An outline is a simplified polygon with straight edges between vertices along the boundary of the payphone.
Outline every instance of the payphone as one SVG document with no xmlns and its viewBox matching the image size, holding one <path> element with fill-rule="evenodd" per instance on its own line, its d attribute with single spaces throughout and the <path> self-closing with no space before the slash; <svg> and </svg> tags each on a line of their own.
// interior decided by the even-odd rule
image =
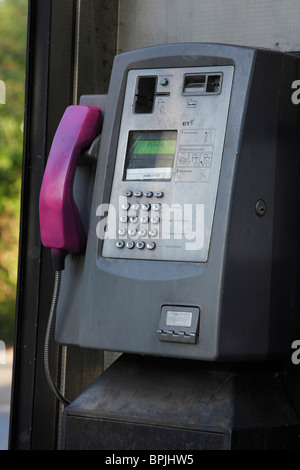
<svg viewBox="0 0 300 470">
<path fill-rule="evenodd" d="M 290 354 L 291 343 L 299 334 L 299 188 L 299 108 L 291 102 L 291 85 L 300 74 L 299 59 L 291 55 L 266 50 L 215 44 L 190 43 L 156 46 L 119 55 L 115 59 L 108 96 L 83 96 L 78 106 L 68 108 L 53 142 L 41 192 L 40 207 L 42 242 L 52 249 L 57 270 L 62 270 L 61 287 L 57 306 L 56 339 L 59 343 L 129 353 L 207 361 L 253 361 Z M 93 162 L 84 160 L 84 152 L 101 132 L 101 141 Z M 86 229 L 82 244 L 70 245 L 65 241 L 82 231 Z M 75 173 L 74 162 L 81 158 Z M 84 221 L 78 230 L 77 221 Z"/>
<path fill-rule="evenodd" d="M 292 102 L 292 85 L 300 74 L 299 59 L 291 54 L 229 45 L 191 43 L 156 46 L 121 54 L 115 58 L 108 95 L 83 95 L 78 105 L 67 108 L 54 137 L 40 193 L 40 220 L 42 243 L 51 249 L 56 278 L 45 344 L 48 351 L 50 329 L 55 318 L 55 338 L 58 343 L 123 353 L 92 385 L 70 404 L 60 393 L 50 377 L 49 382 L 57 396 L 65 404 L 63 448 L 161 449 L 279 447 L 298 445 L 299 421 L 294 407 L 270 360 L 290 358 L 292 342 L 300 335 L 299 294 L 300 241 L 299 126 L 299 107 Z"/>
</svg>

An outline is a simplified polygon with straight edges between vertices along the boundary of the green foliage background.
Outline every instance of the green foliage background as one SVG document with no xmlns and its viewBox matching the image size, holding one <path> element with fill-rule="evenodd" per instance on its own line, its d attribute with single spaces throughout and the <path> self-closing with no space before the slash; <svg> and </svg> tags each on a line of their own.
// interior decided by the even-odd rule
<svg viewBox="0 0 300 470">
<path fill-rule="evenodd" d="M 24 98 L 25 86 L 26 43 L 27 31 L 27 12 L 28 4 L 27 0 L 1 0 L 0 5 L 0 79 L 5 83 L 6 95 L 6 104 L 0 104 L 0 338 L 8 345 L 12 344 L 14 331 L 14 319 L 18 256 L 19 220 L 23 139 Z"/>
</svg>

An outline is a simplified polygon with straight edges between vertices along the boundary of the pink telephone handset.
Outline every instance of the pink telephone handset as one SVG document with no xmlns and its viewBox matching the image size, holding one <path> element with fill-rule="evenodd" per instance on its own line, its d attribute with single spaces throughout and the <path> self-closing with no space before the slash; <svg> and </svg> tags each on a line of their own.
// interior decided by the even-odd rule
<svg viewBox="0 0 300 470">
<path fill-rule="evenodd" d="M 86 241 L 86 234 L 73 195 L 73 185 L 78 158 L 82 150 L 90 145 L 101 131 L 102 125 L 102 116 L 100 108 L 91 106 L 74 105 L 67 108 L 61 120 L 54 137 L 47 162 L 40 193 L 39 205 L 41 240 L 44 246 L 51 248 L 52 257 L 55 271 L 64 269 L 64 261 L 67 253 L 77 253 L 84 248 Z"/>
</svg>

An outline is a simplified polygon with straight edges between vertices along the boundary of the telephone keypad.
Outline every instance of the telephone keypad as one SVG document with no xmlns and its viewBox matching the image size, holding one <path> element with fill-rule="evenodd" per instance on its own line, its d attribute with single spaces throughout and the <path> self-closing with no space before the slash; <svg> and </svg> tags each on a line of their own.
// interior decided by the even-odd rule
<svg viewBox="0 0 300 470">
<path fill-rule="evenodd" d="M 162 198 L 165 194 L 161 191 L 147 191 L 143 192 L 138 190 L 127 190 L 123 192 L 123 196 L 130 198 L 141 198 L 144 196 L 147 200 L 132 201 L 123 203 L 121 207 L 123 213 L 119 214 L 120 225 L 117 232 L 120 237 L 134 237 L 134 240 L 130 239 L 126 241 L 118 239 L 115 246 L 119 249 L 126 247 L 131 250 L 135 248 L 139 250 L 147 249 L 153 251 L 156 247 L 156 243 L 152 240 L 159 234 L 159 225 L 160 221 L 159 212 L 161 208 L 161 204 L 154 201 L 157 198 Z M 150 204 L 149 199 L 154 200 Z M 155 228 L 151 226 L 155 224 Z"/>
</svg>

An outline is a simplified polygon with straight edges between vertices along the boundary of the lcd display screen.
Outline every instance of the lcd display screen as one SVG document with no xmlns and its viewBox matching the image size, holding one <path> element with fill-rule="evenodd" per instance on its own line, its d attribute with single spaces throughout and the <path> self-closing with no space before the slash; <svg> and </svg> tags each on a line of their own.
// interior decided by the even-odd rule
<svg viewBox="0 0 300 470">
<path fill-rule="evenodd" d="M 172 177 L 174 157 L 176 149 L 177 131 L 130 131 L 128 141 L 125 163 L 124 174 L 123 180 L 148 181 L 153 181 L 160 180 L 169 181 Z"/>
</svg>

